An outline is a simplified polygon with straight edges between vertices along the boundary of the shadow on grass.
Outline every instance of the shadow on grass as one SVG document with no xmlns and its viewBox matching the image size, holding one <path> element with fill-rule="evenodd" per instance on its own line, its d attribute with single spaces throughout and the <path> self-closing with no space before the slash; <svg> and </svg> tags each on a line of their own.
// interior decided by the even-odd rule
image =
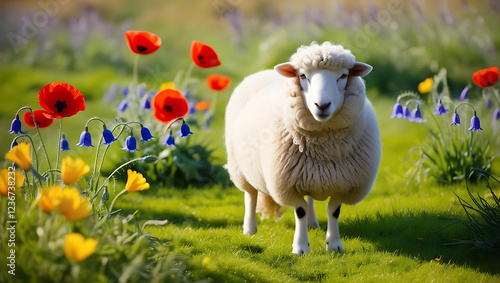
<svg viewBox="0 0 500 283">
<path fill-rule="evenodd" d="M 359 238 L 374 244 L 377 250 L 395 253 L 418 259 L 425 262 L 432 261 L 438 261 L 444 264 L 449 263 L 474 269 L 494 275 L 500 274 L 500 259 L 496 259 L 488 255 L 479 254 L 470 250 L 470 246 L 462 245 L 448 245 L 458 239 L 466 239 L 469 235 L 462 224 L 454 224 L 457 216 L 429 214 L 424 212 L 414 213 L 410 211 L 404 212 L 395 212 L 391 215 L 384 215 L 378 214 L 374 217 L 365 217 L 344 221 L 340 220 L 340 233 L 342 238 Z M 327 223 L 323 220 L 319 225 L 326 232 Z"/>
</svg>

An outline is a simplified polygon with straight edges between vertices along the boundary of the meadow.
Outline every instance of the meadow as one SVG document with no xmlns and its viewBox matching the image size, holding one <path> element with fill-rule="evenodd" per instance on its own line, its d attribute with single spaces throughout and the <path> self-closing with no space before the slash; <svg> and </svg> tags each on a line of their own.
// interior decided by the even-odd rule
<svg viewBox="0 0 500 283">
<path fill-rule="evenodd" d="M 470 86 L 469 99 L 477 108 L 483 130 L 474 132 L 474 138 L 490 147 L 481 153 L 496 155 L 500 145 L 498 138 L 499 122 L 491 118 L 493 109 L 487 108 L 483 90 L 472 82 L 472 72 L 499 64 L 500 35 L 496 31 L 500 9 L 495 1 L 462 1 L 458 6 L 449 1 L 352 1 L 348 2 L 316 1 L 307 4 L 296 1 L 236 1 L 224 0 L 202 1 L 99 1 L 63 3 L 54 0 L 54 15 L 47 13 L 47 23 L 37 25 L 34 14 L 44 10 L 37 1 L 6 1 L 2 3 L 2 21 L 0 47 L 0 123 L 6 129 L 0 136 L 0 148 L 7 152 L 14 136 L 6 132 L 17 110 L 27 104 L 38 110 L 38 91 L 52 81 L 66 82 L 78 88 L 85 95 L 86 109 L 62 122 L 71 150 L 62 152 L 62 157 L 81 158 L 92 169 L 102 127 L 89 127 L 95 147 L 76 147 L 86 121 L 97 116 L 110 126 L 119 124 L 115 118 L 128 119 L 117 108 L 122 98 L 120 88 L 131 86 L 135 61 L 122 34 L 128 30 L 151 31 L 162 38 L 162 46 L 154 53 L 139 58 L 137 79 L 149 90 L 158 91 L 165 82 L 175 81 L 177 86 L 188 85 L 190 96 L 213 102 L 214 117 L 206 130 L 199 123 L 191 124 L 194 134 L 178 143 L 184 154 L 199 144 L 209 152 L 208 162 L 221 167 L 226 161 L 224 142 L 224 109 L 233 88 L 247 75 L 286 61 L 299 45 L 329 40 L 351 49 L 358 60 L 372 65 L 374 69 L 366 79 L 367 95 L 376 109 L 382 140 L 382 160 L 373 191 L 356 206 L 343 206 L 340 218 L 340 231 L 345 253 L 326 252 L 326 202 L 316 202 L 316 211 L 321 228 L 309 231 L 311 253 L 301 257 L 291 253 L 295 225 L 293 210 L 285 207 L 281 220 L 259 220 L 257 235 L 247 236 L 242 233 L 244 206 L 243 193 L 226 181 L 223 173 L 201 180 L 174 182 L 190 163 L 176 163 L 173 157 L 154 169 L 131 167 L 142 172 L 151 187 L 144 191 L 131 193 L 119 198 L 114 206 L 119 212 L 110 215 L 102 212 L 120 192 L 127 180 L 127 167 L 122 168 L 106 188 L 108 203 L 92 211 L 92 217 L 65 225 L 61 215 L 42 213 L 35 202 L 17 200 L 18 214 L 17 276 L 12 276 L 0 269 L 0 282 L 75 282 L 92 280 L 98 282 L 137 282 L 143 280 L 154 282 L 330 282 L 334 281 L 349 282 L 500 282 L 500 259 L 498 251 L 459 241 L 478 238 L 464 223 L 469 219 L 460 199 L 472 203 L 469 191 L 476 198 L 483 198 L 496 209 L 498 218 L 500 185 L 490 178 L 491 191 L 484 178 L 468 183 L 465 178 L 445 183 L 433 177 L 432 162 L 423 162 L 423 169 L 410 178 L 419 159 L 417 147 L 433 146 L 429 133 L 451 122 L 452 107 L 444 119 L 433 114 L 431 93 L 419 95 L 428 105 L 422 108 L 426 123 L 411 123 L 407 119 L 390 119 L 397 96 L 407 91 L 418 93 L 419 83 L 438 74 L 441 69 L 447 69 L 448 105 L 457 105 L 462 89 Z M 84 261 L 69 262 L 62 251 L 62 239 L 65 232 L 78 232 L 98 239 L 97 250 Z M 119 148 L 126 146 L 123 136 L 110 149 L 103 161 L 102 180 L 124 161 L 149 155 L 165 154 L 164 148 L 139 144 L 139 152 L 129 153 Z M 190 80 L 182 81 L 191 65 L 190 46 L 193 39 L 207 43 L 217 51 L 221 65 L 213 69 L 192 68 Z M 48 156 L 55 157 L 59 147 L 57 122 L 39 133 L 23 124 L 36 143 L 43 138 Z M 228 89 L 215 93 L 205 83 L 205 77 L 213 72 L 232 78 Z M 467 129 L 471 113 L 466 111 L 457 139 L 473 135 Z M 7 237 L 2 226 L 0 265 L 6 266 Z M 33 36 L 23 33 L 23 19 L 36 24 Z M 486 169 L 493 176 L 500 176 L 498 157 Z M 7 36 L 10 32 L 23 35 L 26 40 L 13 43 Z M 78 182 L 79 190 L 86 191 L 85 184 L 95 182 L 87 176 Z M 105 100 L 113 84 L 118 85 L 115 99 Z M 6 218 L 7 200 L 2 197 L 2 217 Z M 166 134 L 160 130 L 156 140 L 162 142 Z M 143 124 L 156 122 L 152 117 L 145 116 Z M 44 162 L 38 162 L 40 173 L 47 169 Z M 149 220 L 169 220 L 148 226 Z M 191 152 L 191 161 L 202 156 Z M 6 159 L 1 168 L 10 166 Z"/>
</svg>

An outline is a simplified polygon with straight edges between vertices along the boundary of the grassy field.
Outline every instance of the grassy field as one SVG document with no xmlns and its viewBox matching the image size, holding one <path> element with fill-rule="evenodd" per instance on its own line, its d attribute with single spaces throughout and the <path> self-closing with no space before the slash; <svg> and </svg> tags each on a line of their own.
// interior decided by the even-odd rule
<svg viewBox="0 0 500 283">
<path fill-rule="evenodd" d="M 379 173 L 372 192 L 357 206 L 343 206 L 340 218 L 340 231 L 345 253 L 326 252 L 326 202 L 317 202 L 315 207 L 321 229 L 309 230 L 311 253 L 301 257 L 291 254 L 295 224 L 292 208 L 285 208 L 282 219 L 258 221 L 258 234 L 251 236 L 242 235 L 244 207 L 243 193 L 233 186 L 226 188 L 219 186 L 177 188 L 151 183 L 150 190 L 123 196 L 116 205 L 124 216 L 137 210 L 139 222 L 168 219 L 168 223 L 160 227 L 146 227 L 145 232 L 169 244 L 168 253 L 179 254 L 186 266 L 185 277 L 195 281 L 207 279 L 212 282 L 335 282 L 500 282 L 500 258 L 473 251 L 466 245 L 448 245 L 459 239 L 469 239 L 473 235 L 456 221 L 467 218 L 457 196 L 467 199 L 466 182 L 443 185 L 431 179 L 409 183 L 405 174 L 411 166 L 405 159 L 411 147 L 423 145 L 427 135 L 426 125 L 389 118 L 397 95 L 406 90 L 416 90 L 417 84 L 443 67 L 448 69 L 452 97 L 456 99 L 465 85 L 472 83 L 470 76 L 476 69 L 498 65 L 500 38 L 495 30 L 500 22 L 495 5 L 466 3 L 459 7 L 445 0 L 443 5 L 428 3 L 419 7 L 409 3 L 390 15 L 392 20 L 385 25 L 377 21 L 377 16 L 391 10 L 387 1 L 352 1 L 336 5 L 329 1 L 317 1 L 312 4 L 284 1 L 257 1 L 253 2 L 221 0 L 207 1 L 141 1 L 106 1 L 78 1 L 73 5 L 61 5 L 56 21 L 45 27 L 17 53 L 5 38 L 0 39 L 0 123 L 5 130 L 0 136 L 0 149 L 8 150 L 13 136 L 6 133 L 17 109 L 27 104 L 38 110 L 37 92 L 50 81 L 64 81 L 76 86 L 85 95 L 87 110 L 64 120 L 64 131 L 72 149 L 67 155 L 81 158 L 91 165 L 96 149 L 75 147 L 87 119 L 98 115 L 107 122 L 116 118 L 115 108 L 118 102 L 104 103 L 101 99 L 112 83 L 127 85 L 132 79 L 133 58 L 122 39 L 123 29 L 149 30 L 161 36 L 164 43 L 157 53 L 141 57 L 138 79 L 150 89 L 158 89 L 161 83 L 174 80 L 178 72 L 185 72 L 190 63 L 189 44 L 195 39 L 208 43 L 216 49 L 223 64 L 213 71 L 195 69 L 192 76 L 201 80 L 195 95 L 211 96 L 202 80 L 208 73 L 215 72 L 231 76 L 231 88 L 219 95 L 214 119 L 209 129 L 191 136 L 193 143 L 205 142 L 214 148 L 215 163 L 226 163 L 224 143 L 224 110 L 232 89 L 247 75 L 285 61 L 299 45 L 331 40 L 353 49 L 358 60 L 374 65 L 374 71 L 366 79 L 369 97 L 376 109 L 381 131 L 383 151 Z M 2 34 L 19 29 L 19 18 L 31 16 L 40 9 L 36 1 L 5 1 L 0 5 L 12 13 L 3 17 Z M 98 18 L 89 27 L 82 43 L 78 44 L 78 33 L 70 28 L 72 19 L 89 19 L 94 16 L 96 11 Z M 51 157 L 57 152 L 57 125 L 41 131 Z M 377 22 L 380 30 L 369 38 L 369 47 L 361 47 L 357 35 Z M 482 182 L 469 187 L 472 192 L 487 199 L 489 191 Z M 491 168 L 494 176 L 500 176 L 500 161 L 496 160 Z M 234 11 L 243 11 L 241 22 L 234 18 Z M 487 124 L 481 134 L 491 135 Z M 122 151 L 115 149 L 110 155 L 119 156 Z M 473 90 L 470 95 L 480 96 L 479 90 Z M 492 184 L 495 192 L 500 190 L 499 184 Z M 101 130 L 91 129 L 93 137 Z"/>
</svg>

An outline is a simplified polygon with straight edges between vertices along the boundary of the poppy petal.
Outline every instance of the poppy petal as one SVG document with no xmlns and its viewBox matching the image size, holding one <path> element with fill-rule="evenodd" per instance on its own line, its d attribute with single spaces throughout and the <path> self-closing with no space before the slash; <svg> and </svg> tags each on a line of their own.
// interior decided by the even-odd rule
<svg viewBox="0 0 500 283">
<path fill-rule="evenodd" d="M 159 92 L 153 99 L 152 104 L 154 111 L 154 117 L 159 121 L 167 124 L 173 120 L 177 118 L 182 117 L 188 114 L 189 109 L 189 105 L 187 100 L 180 91 L 171 89 L 167 89 Z"/>
<path fill-rule="evenodd" d="M 218 66 L 221 64 L 216 53 L 213 48 L 205 44 L 198 41 L 194 40 L 191 46 L 191 56 L 194 63 L 198 66 L 204 68 L 208 68 Z"/>
<path fill-rule="evenodd" d="M 38 99 L 41 107 L 48 112 L 43 114 L 48 118 L 59 119 L 72 116 L 85 109 L 85 101 L 82 93 L 74 87 L 66 83 L 54 82 L 45 86 L 40 90 Z"/>
<path fill-rule="evenodd" d="M 35 125 L 33 121 L 33 116 L 34 114 L 35 121 L 37 125 L 38 128 L 45 128 L 51 125 L 53 121 L 53 119 L 46 116 L 50 113 L 43 110 L 37 110 L 33 112 L 33 115 L 31 112 L 26 112 L 23 117 L 24 118 L 24 122 L 30 127 L 35 127 Z"/>
<path fill-rule="evenodd" d="M 207 76 L 207 83 L 210 89 L 214 90 L 215 91 L 221 91 L 225 89 L 229 86 L 230 80 L 230 78 L 226 76 L 216 74 L 212 74 Z"/>
<path fill-rule="evenodd" d="M 161 46 L 162 42 L 160 37 L 155 34 L 149 32 L 143 31 L 139 31 L 132 30 L 125 32 L 125 37 L 127 41 L 128 46 L 131 51 L 137 54 L 147 55 L 156 51 Z"/>
<path fill-rule="evenodd" d="M 490 67 L 488 68 L 482 69 L 477 71 L 473 73 L 472 78 L 474 82 L 475 83 L 482 88 L 490 87 L 496 84 L 499 78 L 499 71 L 498 67 Z"/>
</svg>

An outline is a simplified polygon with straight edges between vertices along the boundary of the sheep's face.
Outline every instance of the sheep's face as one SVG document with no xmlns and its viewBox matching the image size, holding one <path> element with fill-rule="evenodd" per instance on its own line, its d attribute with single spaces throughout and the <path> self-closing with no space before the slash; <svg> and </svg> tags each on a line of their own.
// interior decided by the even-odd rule
<svg viewBox="0 0 500 283">
<path fill-rule="evenodd" d="M 299 77 L 300 84 L 302 89 L 302 95 L 306 106 L 316 120 L 320 122 L 324 122 L 329 120 L 341 110 L 344 102 L 345 91 L 349 76 L 365 76 L 371 71 L 372 67 L 364 63 L 356 62 L 354 67 L 350 69 L 345 68 L 323 69 L 296 69 L 289 63 L 285 63 L 275 66 L 275 70 L 282 75 L 286 77 Z"/>
</svg>

